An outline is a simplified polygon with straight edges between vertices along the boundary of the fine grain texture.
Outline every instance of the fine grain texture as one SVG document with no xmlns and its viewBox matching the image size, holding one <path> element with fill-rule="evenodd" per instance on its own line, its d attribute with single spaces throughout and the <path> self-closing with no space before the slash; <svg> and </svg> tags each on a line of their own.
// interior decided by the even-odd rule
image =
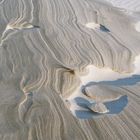
<svg viewBox="0 0 140 140">
<path fill-rule="evenodd" d="M 30 0 L 0 0 L 0 140 L 140 140 L 140 65 L 140 5 L 139 1 L 124 0 Z"/>
</svg>

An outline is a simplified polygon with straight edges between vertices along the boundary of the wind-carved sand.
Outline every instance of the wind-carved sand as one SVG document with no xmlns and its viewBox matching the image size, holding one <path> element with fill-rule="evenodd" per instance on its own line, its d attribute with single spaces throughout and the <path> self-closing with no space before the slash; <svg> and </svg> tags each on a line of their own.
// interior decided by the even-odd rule
<svg viewBox="0 0 140 140">
<path fill-rule="evenodd" d="M 91 23 L 87 23 L 85 26 L 88 28 L 90 28 L 96 30 L 100 30 L 106 32 L 110 32 L 109 29 L 108 29 L 104 26 L 100 24 L 92 22 Z"/>
<path fill-rule="evenodd" d="M 9 23 L 6 27 L 3 33 L 1 38 L 0 39 L 0 45 L 2 45 L 2 43 L 6 40 L 12 35 L 13 35 L 17 32 L 21 30 L 27 30 L 37 28 L 39 28 L 39 26 L 32 25 L 32 24 L 27 22 L 19 23 L 11 22 L 13 23 Z"/>
<path fill-rule="evenodd" d="M 126 95 L 122 95 L 116 87 L 122 86 L 126 86 L 130 85 L 130 86 L 139 82 L 140 82 L 140 55 L 139 55 L 135 57 L 135 60 L 133 64 L 134 68 L 133 72 L 129 73 L 126 73 L 116 72 L 109 68 L 99 68 L 95 66 L 92 65 L 86 66 L 87 74 L 83 75 L 79 75 L 80 80 L 81 82 L 80 86 L 76 89 L 70 97 L 66 99 L 66 103 L 71 105 L 68 106 L 68 107 L 74 116 L 81 119 L 92 118 L 101 116 L 103 114 L 117 114 L 121 112 L 127 104 L 128 100 Z"/>
<path fill-rule="evenodd" d="M 139 7 L 139 1 L 133 0 L 80 0 L 0 0 L 0 92 L 0 140 L 123 140 L 140 140 L 140 82 L 139 56 L 140 52 L 140 39 L 139 24 L 140 18 Z"/>
<path fill-rule="evenodd" d="M 25 120 L 26 115 L 31 107 L 31 106 L 33 103 L 33 93 L 25 93 L 25 97 L 26 96 L 24 100 L 20 103 L 18 110 L 20 120 L 21 120 L 24 124 Z"/>
</svg>

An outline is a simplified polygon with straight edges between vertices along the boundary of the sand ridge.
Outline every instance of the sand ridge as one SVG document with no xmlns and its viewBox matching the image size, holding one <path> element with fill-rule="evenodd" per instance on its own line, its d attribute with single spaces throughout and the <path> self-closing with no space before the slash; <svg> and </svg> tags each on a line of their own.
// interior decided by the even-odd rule
<svg viewBox="0 0 140 140">
<path fill-rule="evenodd" d="M 140 37 L 139 30 L 139 13 L 137 10 L 139 7 L 138 2 L 128 0 L 128 3 L 124 1 L 126 8 L 118 7 L 115 3 L 123 4 L 123 1 L 113 1 L 113 5 L 102 0 L 10 0 L 2 0 L 0 3 L 0 140 L 94 140 L 119 140 L 123 139 L 132 140 L 139 140 L 140 117 L 139 72 Z M 127 5 L 134 7 L 134 10 L 129 9 Z"/>
</svg>

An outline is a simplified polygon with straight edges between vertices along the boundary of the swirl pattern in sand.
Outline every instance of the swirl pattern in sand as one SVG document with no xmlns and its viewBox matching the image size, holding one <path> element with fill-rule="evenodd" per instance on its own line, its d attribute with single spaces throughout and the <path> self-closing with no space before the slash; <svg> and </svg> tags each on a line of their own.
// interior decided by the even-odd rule
<svg viewBox="0 0 140 140">
<path fill-rule="evenodd" d="M 140 26 L 139 28 L 140 15 L 138 10 L 140 6 L 135 8 L 137 11 L 122 9 L 103 0 L 0 0 L 0 140 L 120 140 L 124 139 L 131 140 L 140 140 L 139 132 L 140 124 L 140 83 L 139 85 L 140 77 L 139 63 L 140 47 Z M 135 4 L 132 1 L 132 6 Z"/>
</svg>

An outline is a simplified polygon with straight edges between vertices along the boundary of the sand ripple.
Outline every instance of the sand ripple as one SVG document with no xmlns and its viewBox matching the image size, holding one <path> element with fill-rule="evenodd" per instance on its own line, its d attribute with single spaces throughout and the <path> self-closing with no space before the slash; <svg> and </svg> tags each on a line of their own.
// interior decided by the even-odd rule
<svg viewBox="0 0 140 140">
<path fill-rule="evenodd" d="M 140 124 L 140 105 L 139 84 L 140 78 L 139 59 L 140 52 L 139 13 L 139 5 L 133 1 L 116 1 L 120 5 L 124 3 L 128 7 L 133 6 L 135 10 L 129 8 L 113 5 L 102 0 L 0 0 L 0 140 L 94 140 L 120 140 L 124 139 L 131 140 L 140 140 L 139 132 Z"/>
</svg>

